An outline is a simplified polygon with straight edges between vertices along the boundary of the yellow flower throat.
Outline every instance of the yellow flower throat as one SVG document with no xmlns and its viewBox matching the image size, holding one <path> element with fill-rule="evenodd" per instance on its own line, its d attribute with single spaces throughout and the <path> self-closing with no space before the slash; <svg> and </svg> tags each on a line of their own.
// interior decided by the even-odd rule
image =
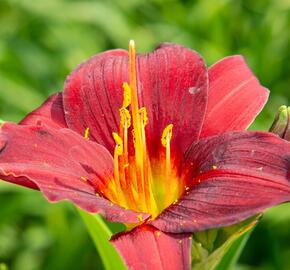
<svg viewBox="0 0 290 270">
<path fill-rule="evenodd" d="M 183 182 L 176 174 L 175 170 L 172 165 L 170 145 L 173 129 L 172 123 L 165 127 L 161 139 L 161 143 L 165 152 L 160 154 L 160 160 L 150 160 L 146 144 L 146 126 L 148 121 L 146 107 L 140 108 L 138 102 L 137 82 L 136 73 L 136 58 L 135 45 L 134 41 L 130 41 L 129 46 L 129 83 L 125 82 L 123 84 L 124 95 L 122 107 L 120 110 L 120 122 L 119 131 L 112 134 L 116 144 L 114 151 L 114 177 L 110 183 L 108 189 L 104 194 L 111 201 L 127 209 L 131 209 L 140 212 L 150 213 L 154 219 L 163 209 L 175 202 L 184 189 Z M 134 149 L 134 155 L 129 155 L 128 142 L 129 138 L 133 137 Z M 129 128 L 131 128 L 133 136 L 129 136 Z M 143 218 L 140 214 L 140 222 Z"/>
</svg>

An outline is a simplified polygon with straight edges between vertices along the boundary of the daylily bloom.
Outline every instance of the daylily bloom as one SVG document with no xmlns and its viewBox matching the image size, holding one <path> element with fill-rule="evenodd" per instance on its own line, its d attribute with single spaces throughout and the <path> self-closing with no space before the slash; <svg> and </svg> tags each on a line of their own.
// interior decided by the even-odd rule
<svg viewBox="0 0 290 270">
<path fill-rule="evenodd" d="M 130 41 L 129 52 L 122 50 L 112 50 L 97 55 L 82 64 L 68 76 L 62 93 L 54 94 L 40 107 L 31 113 L 17 125 L 12 123 L 2 123 L 0 134 L 0 178 L 16 184 L 40 190 L 50 202 L 67 199 L 88 212 L 102 214 L 107 220 L 126 223 L 128 230 L 113 237 L 112 242 L 119 251 L 130 269 L 190 269 L 191 232 L 225 226 L 236 223 L 277 204 L 290 200 L 290 143 L 271 133 L 244 131 L 252 122 L 264 105 L 268 97 L 268 90 L 261 86 L 241 56 L 227 57 L 207 69 L 203 60 L 196 52 L 179 45 L 163 44 L 152 53 L 136 55 L 134 42 Z"/>
</svg>

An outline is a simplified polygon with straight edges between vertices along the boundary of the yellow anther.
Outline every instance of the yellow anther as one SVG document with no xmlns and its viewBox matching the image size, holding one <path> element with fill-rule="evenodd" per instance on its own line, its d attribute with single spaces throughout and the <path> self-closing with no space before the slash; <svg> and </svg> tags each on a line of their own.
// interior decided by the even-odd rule
<svg viewBox="0 0 290 270">
<path fill-rule="evenodd" d="M 131 89 L 129 85 L 127 84 L 129 83 L 124 82 L 123 85 L 124 94 L 123 95 L 123 106 L 124 108 L 128 107 L 131 103 Z"/>
<path fill-rule="evenodd" d="M 115 147 L 117 155 L 122 155 L 123 153 L 123 143 L 121 138 L 117 133 L 113 132 L 112 134 L 116 144 L 116 149 Z"/>
<path fill-rule="evenodd" d="M 85 130 L 84 134 L 84 138 L 87 139 L 89 139 L 89 132 L 90 130 L 88 126 Z"/>
<path fill-rule="evenodd" d="M 187 191 L 190 189 L 187 185 L 185 188 L 186 192 Z"/>
<path fill-rule="evenodd" d="M 172 134 L 173 124 L 169 124 L 168 127 L 167 125 L 163 131 L 161 139 L 161 142 L 164 147 L 166 147 L 168 142 L 171 140 L 172 136 Z"/>
<path fill-rule="evenodd" d="M 128 110 L 124 107 L 123 107 L 119 110 L 120 112 L 120 124 L 125 127 L 125 123 L 126 124 L 126 128 L 129 128 L 131 125 L 131 116 Z"/>
<path fill-rule="evenodd" d="M 215 166 L 214 164 L 212 167 L 213 170 L 216 170 L 217 168 L 216 164 Z"/>
<path fill-rule="evenodd" d="M 87 178 L 84 176 L 79 177 L 82 179 L 80 180 L 87 181 Z"/>
<path fill-rule="evenodd" d="M 144 126 L 146 126 L 147 122 L 148 122 L 147 111 L 145 107 L 143 107 L 139 109 L 140 118 Z"/>
</svg>

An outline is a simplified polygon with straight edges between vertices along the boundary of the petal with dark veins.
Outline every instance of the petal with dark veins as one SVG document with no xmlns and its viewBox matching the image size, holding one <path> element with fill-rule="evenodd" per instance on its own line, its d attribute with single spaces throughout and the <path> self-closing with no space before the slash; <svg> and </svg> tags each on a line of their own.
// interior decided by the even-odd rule
<svg viewBox="0 0 290 270">
<path fill-rule="evenodd" d="M 205 113 L 207 98 L 207 73 L 205 65 L 202 59 L 196 52 L 179 45 L 169 44 L 164 44 L 151 53 L 137 55 L 137 81 L 140 107 L 145 106 L 148 114 L 148 124 L 146 128 L 146 136 L 150 153 L 156 156 L 156 147 L 159 147 L 163 129 L 170 124 L 174 125 L 172 144 L 174 149 L 184 152 L 191 143 L 198 138 Z M 90 127 L 90 138 L 103 145 L 113 154 L 115 144 L 111 133 L 119 130 L 119 110 L 122 106 L 123 98 L 122 82 L 128 82 L 129 73 L 128 60 L 128 52 L 121 50 L 114 50 L 96 55 L 81 65 L 67 79 L 64 89 L 64 100 L 65 116 L 69 127 L 82 135 L 86 128 Z"/>
<path fill-rule="evenodd" d="M 17 125 L 10 123 L 5 123 L 0 130 L 0 178 L 4 180 L 28 187 L 37 188 L 44 194 L 49 201 L 53 202 L 66 199 L 71 201 L 81 208 L 92 213 L 100 213 L 104 215 L 107 220 L 119 222 L 135 223 L 139 223 L 138 213 L 130 210 L 126 210 L 113 203 L 107 199 L 112 192 L 108 187 L 113 176 L 113 160 L 109 152 L 102 146 L 83 138 L 73 131 L 66 129 L 56 129 L 47 127 L 44 125 L 35 126 L 25 125 Z M 143 219 L 146 219 L 149 215 L 143 214 Z"/>
<path fill-rule="evenodd" d="M 175 233 L 196 231 L 225 226 L 236 223 L 279 203 L 290 201 L 290 143 L 273 134 L 260 132 L 235 132 L 207 138 L 192 145 L 186 156 L 184 170 L 187 174 L 189 190 L 185 192 L 178 202 L 161 213 L 159 217 L 151 222 L 155 226 L 161 230 Z"/>
</svg>

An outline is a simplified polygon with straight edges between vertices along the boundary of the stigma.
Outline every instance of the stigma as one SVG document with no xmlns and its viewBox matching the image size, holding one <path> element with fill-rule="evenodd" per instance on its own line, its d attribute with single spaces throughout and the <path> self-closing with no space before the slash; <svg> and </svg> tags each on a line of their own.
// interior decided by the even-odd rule
<svg viewBox="0 0 290 270">
<path fill-rule="evenodd" d="M 159 160 L 151 160 L 147 146 L 150 142 L 150 138 L 146 136 L 146 127 L 149 121 L 146 107 L 139 107 L 137 86 L 136 57 L 135 43 L 131 40 L 129 44 L 129 82 L 123 82 L 123 101 L 122 106 L 119 110 L 120 117 L 119 130 L 112 133 L 115 142 L 114 159 L 114 177 L 111 182 L 110 188 L 112 196 L 108 196 L 110 200 L 127 209 L 131 209 L 140 212 L 148 212 L 154 219 L 164 209 L 176 200 L 181 193 L 179 180 L 173 167 L 171 152 L 171 141 L 173 133 L 173 126 L 170 122 L 164 129 L 160 142 L 162 151 Z M 87 133 L 84 137 L 88 137 Z"/>
</svg>

